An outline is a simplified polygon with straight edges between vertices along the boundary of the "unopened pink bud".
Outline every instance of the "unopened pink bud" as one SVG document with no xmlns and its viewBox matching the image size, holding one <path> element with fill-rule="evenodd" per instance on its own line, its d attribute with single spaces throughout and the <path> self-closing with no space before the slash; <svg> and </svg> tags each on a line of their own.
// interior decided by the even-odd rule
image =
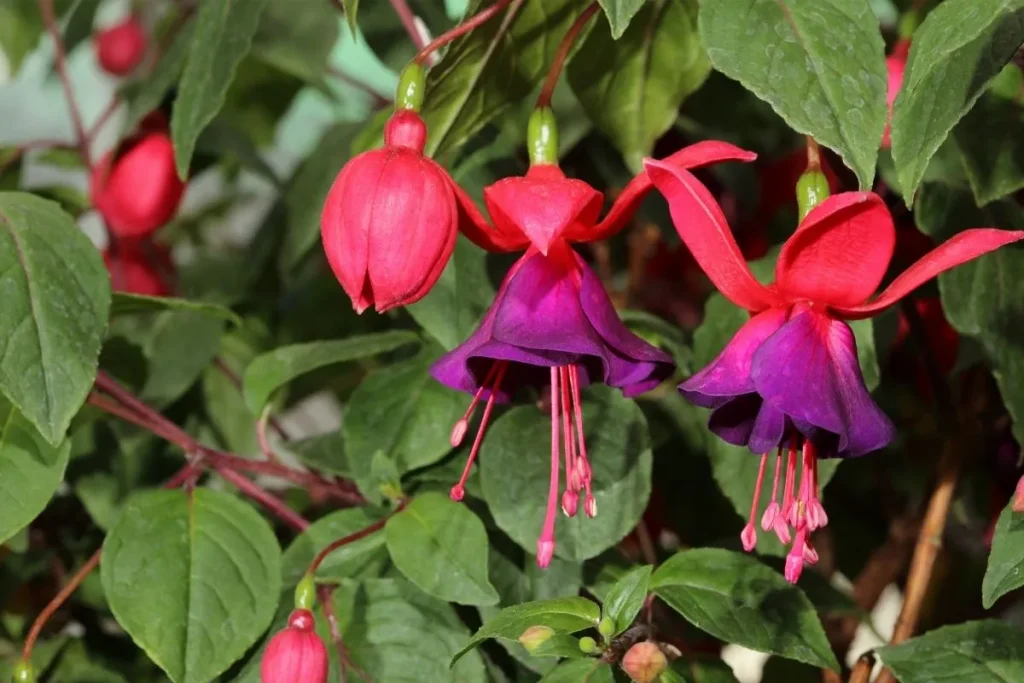
<svg viewBox="0 0 1024 683">
<path fill-rule="evenodd" d="M 668 664 L 667 658 L 660 648 L 656 643 L 646 641 L 634 644 L 627 652 L 622 660 L 622 668 L 635 683 L 652 683 L 664 672 Z"/>
<path fill-rule="evenodd" d="M 129 18 L 121 23 L 96 33 L 94 41 L 97 59 L 104 71 L 114 76 L 126 76 L 135 70 L 143 60 L 147 46 L 147 37 L 145 29 L 137 19 Z"/>
<path fill-rule="evenodd" d="M 261 683 L 325 683 L 328 671 L 328 654 L 324 644 L 314 631 L 315 621 L 311 612 L 302 608 L 293 611 L 289 618 L 288 627 L 277 633 L 271 640 L 264 653 L 261 664 Z"/>
</svg>

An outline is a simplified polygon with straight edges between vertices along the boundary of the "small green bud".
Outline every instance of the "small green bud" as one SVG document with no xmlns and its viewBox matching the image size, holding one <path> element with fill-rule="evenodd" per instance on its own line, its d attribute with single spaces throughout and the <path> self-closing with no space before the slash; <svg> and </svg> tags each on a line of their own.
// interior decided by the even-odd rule
<svg viewBox="0 0 1024 683">
<path fill-rule="evenodd" d="M 554 630 L 547 626 L 541 625 L 536 625 L 528 628 L 519 636 L 518 640 L 528 652 L 532 653 L 552 636 L 555 634 Z"/>
<path fill-rule="evenodd" d="M 315 581 L 312 575 L 307 573 L 302 578 L 296 587 L 294 599 L 296 609 L 312 610 L 316 599 L 316 586 Z"/>
<path fill-rule="evenodd" d="M 553 110 L 547 106 L 533 110 L 528 123 L 527 140 L 530 161 L 531 165 L 538 164 L 555 164 L 558 160 L 558 149 L 559 145 L 557 125 Z"/>
<path fill-rule="evenodd" d="M 598 625 L 598 631 L 606 639 L 614 635 L 616 626 L 615 621 L 611 618 L 606 616 L 601 619 Z"/>
<path fill-rule="evenodd" d="M 425 71 L 421 64 L 413 62 L 406 66 L 401 75 L 396 93 L 395 106 L 396 110 L 404 109 L 419 112 L 423 104 L 425 87 Z"/>
<path fill-rule="evenodd" d="M 13 670 L 12 681 L 15 683 L 35 683 L 36 679 L 33 666 L 30 662 L 22 659 L 18 661 Z"/>
<path fill-rule="evenodd" d="M 799 211 L 799 219 L 802 221 L 813 208 L 830 196 L 828 180 L 824 173 L 819 170 L 805 172 L 800 177 L 797 184 L 796 192 Z"/>
<path fill-rule="evenodd" d="M 592 654 L 598 652 L 598 645 L 594 638 L 587 636 L 579 638 L 579 647 L 581 651 L 587 654 Z"/>
</svg>

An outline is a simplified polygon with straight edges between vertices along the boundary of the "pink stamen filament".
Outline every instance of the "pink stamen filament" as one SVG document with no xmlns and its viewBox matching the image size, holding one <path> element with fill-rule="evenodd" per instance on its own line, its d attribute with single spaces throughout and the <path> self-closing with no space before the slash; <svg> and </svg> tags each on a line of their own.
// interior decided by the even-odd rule
<svg viewBox="0 0 1024 683">
<path fill-rule="evenodd" d="M 741 538 L 745 550 L 750 552 L 756 544 L 756 538 L 757 536 L 754 521 L 757 514 L 768 456 L 767 452 L 761 456 L 757 478 L 748 521 L 741 534 Z"/>
<path fill-rule="evenodd" d="M 570 424 L 569 412 L 571 404 L 568 380 L 569 372 L 567 367 L 558 368 L 561 386 L 560 391 L 563 446 L 564 451 L 566 478 L 567 484 L 562 506 L 564 515 L 571 517 L 575 515 L 576 508 L 575 501 L 570 499 L 574 493 L 571 485 L 575 471 L 573 454 L 574 450 L 573 445 L 574 440 Z"/>
<path fill-rule="evenodd" d="M 779 512 L 779 506 L 777 497 L 782 467 L 782 448 L 780 447 L 777 452 L 774 473 L 772 490 L 770 503 L 761 519 L 761 526 L 763 530 L 767 532 L 771 530 Z"/>
<path fill-rule="evenodd" d="M 499 371 L 504 375 L 504 370 L 507 365 L 507 361 L 499 361 L 494 363 L 488 371 L 483 381 L 475 393 L 469 406 L 461 419 L 457 421 L 452 431 L 450 439 L 451 447 L 456 448 L 461 444 L 468 430 L 468 423 L 483 393 Z M 493 388 L 492 386 L 491 397 L 496 392 L 497 386 L 500 382 L 500 377 Z"/>
<path fill-rule="evenodd" d="M 554 532 L 556 513 L 558 505 L 559 464 L 560 460 L 559 449 L 559 404 L 560 400 L 559 379 L 559 368 L 553 367 L 550 370 L 551 396 L 551 470 L 547 508 L 542 531 L 537 544 L 537 563 L 539 567 L 544 568 L 548 566 L 553 556 L 555 544 L 554 539 Z"/>
<path fill-rule="evenodd" d="M 457 502 L 461 501 L 465 494 L 465 484 L 477 455 L 501 384 L 507 368 L 508 362 L 498 361 L 485 378 L 485 383 L 493 378 L 493 384 L 490 388 L 490 394 L 487 400 L 478 430 L 465 466 L 459 481 L 450 491 L 450 498 Z M 485 385 L 481 385 L 473 401 L 474 406 Z M 467 419 L 463 418 L 462 422 Z"/>
<path fill-rule="evenodd" d="M 577 490 L 585 487 L 589 497 L 592 472 L 590 466 L 585 445 L 582 403 L 580 391 L 579 368 L 574 365 L 569 368 L 570 385 L 574 403 L 573 410 L 578 442 L 578 456 L 576 464 L 578 474 L 580 478 Z"/>
</svg>

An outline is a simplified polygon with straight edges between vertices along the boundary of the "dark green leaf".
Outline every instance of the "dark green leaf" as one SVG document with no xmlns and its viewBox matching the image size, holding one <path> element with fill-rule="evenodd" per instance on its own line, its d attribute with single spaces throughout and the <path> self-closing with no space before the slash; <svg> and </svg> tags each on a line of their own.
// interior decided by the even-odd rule
<svg viewBox="0 0 1024 683">
<path fill-rule="evenodd" d="M 642 170 L 642 159 L 652 153 L 655 143 L 675 122 L 680 107 L 687 96 L 697 90 L 710 72 L 711 66 L 697 31 L 697 5 L 695 0 L 668 0 L 648 3 L 638 14 L 621 38 L 609 34 L 607 25 L 597 25 L 580 47 L 581 57 L 570 62 L 567 71 L 570 84 L 590 118 L 624 156 L 629 166 L 636 172 Z"/>
<path fill-rule="evenodd" d="M 903 193 L 909 203 L 913 198 L 930 160 L 956 124 L 969 111 L 988 84 L 1000 71 L 1024 40 L 1024 0 L 947 0 L 930 12 L 915 33 L 901 91 L 895 102 L 892 123 L 892 152 Z"/>
<path fill-rule="evenodd" d="M 52 445 L 60 444 L 74 414 L 82 404 L 93 383 L 110 303 L 109 278 L 98 251 L 70 218 L 54 203 L 23 193 L 0 193 L 0 291 L 4 291 L 0 308 L 0 390 Z"/>
<path fill-rule="evenodd" d="M 114 292 L 110 312 L 111 317 L 122 315 L 164 311 L 168 310 L 177 311 L 188 311 L 205 314 L 231 323 L 237 326 L 242 324 L 241 319 L 232 310 L 217 304 L 170 297 L 157 297 L 121 292 Z"/>
<path fill-rule="evenodd" d="M 132 90 L 128 100 L 128 112 L 125 119 L 123 130 L 132 131 L 144 117 L 159 106 L 168 92 L 177 82 L 181 74 L 193 42 L 196 26 L 196 21 L 189 21 L 180 30 L 167 50 L 162 56 L 151 74 L 143 80 L 137 90 Z"/>
<path fill-rule="evenodd" d="M 425 104 L 422 113 L 430 132 L 425 149 L 433 157 L 458 147 L 486 125 L 534 90 L 547 71 L 559 42 L 573 21 L 587 4 L 586 0 L 546 0 L 540 3 L 515 0 L 509 10 L 454 42 L 437 65 L 429 71 Z M 494 4 L 489 0 L 478 0 L 470 5 L 467 16 L 474 14 L 485 5 Z M 517 8 L 513 21 L 508 13 Z"/>
<path fill-rule="evenodd" d="M 406 577 L 426 593 L 448 602 L 473 605 L 489 605 L 498 603 L 498 594 L 487 578 L 488 543 L 486 531 L 481 521 L 468 507 L 452 501 L 444 494 L 429 492 L 417 497 L 403 510 L 388 521 L 385 529 L 388 550 L 395 565 Z"/>
<path fill-rule="evenodd" d="M 401 473 L 437 462 L 451 450 L 450 436 L 452 428 L 465 411 L 470 399 L 466 395 L 443 386 L 429 375 L 429 367 L 442 353 L 437 344 L 428 344 L 413 358 L 376 369 L 367 375 L 350 397 L 342 428 L 348 462 L 358 479 L 366 475 L 373 454 L 380 451 L 393 460 Z"/>
<path fill-rule="evenodd" d="M 953 131 L 954 139 L 962 157 L 965 170 L 977 203 L 983 205 L 1024 188 L 1024 135 L 1019 134 L 1024 127 L 1024 109 L 1016 103 L 993 94 L 988 94 L 980 99 Z"/>
<path fill-rule="evenodd" d="M 596 626 L 600 619 L 600 611 L 597 605 L 591 601 L 581 597 L 570 597 L 524 603 L 503 609 L 498 615 L 484 623 L 462 650 L 457 653 L 452 661 L 453 665 L 465 654 L 489 638 L 497 638 L 516 641 L 526 629 L 532 626 L 547 626 L 557 633 L 573 633 Z"/>
<path fill-rule="evenodd" d="M 46 506 L 57 487 L 63 479 L 71 448 L 70 440 L 65 439 L 56 446 L 50 444 L 7 400 L 0 398 L 0 487 L 0 544 L 4 543 L 32 521 Z"/>
<path fill-rule="evenodd" d="M 233 160 L 276 187 L 282 185 L 276 173 L 260 155 L 253 142 L 245 131 L 222 119 L 214 119 L 202 132 L 196 142 L 196 151 L 222 160 Z"/>
<path fill-rule="evenodd" d="M 646 422 L 639 408 L 614 390 L 599 385 L 586 392 L 584 399 L 585 444 L 593 472 L 593 490 L 599 514 L 593 520 L 584 515 L 582 498 L 579 512 L 574 518 L 559 517 L 556 526 L 556 555 L 577 561 L 593 557 L 618 542 L 636 525 L 646 505 L 651 485 L 651 457 Z M 534 406 L 523 406 L 511 410 L 488 427 L 480 454 L 481 479 L 484 495 L 498 526 L 522 547 L 534 553 L 546 512 L 550 475 L 551 430 L 549 417 Z M 564 486 L 565 478 L 562 472 L 560 480 Z"/>
<path fill-rule="evenodd" d="M 220 674 L 247 650 L 270 623 L 276 609 L 280 586 L 280 550 L 270 525 L 248 505 L 228 495 L 199 488 L 190 496 L 182 491 L 152 491 L 138 494 L 126 503 L 123 514 L 104 542 L 101 566 L 103 586 L 112 611 L 118 622 L 175 683 L 206 683 Z"/>
<path fill-rule="evenodd" d="M 647 0 L 598 0 L 607 18 L 613 38 L 618 39 L 623 35 L 632 19 L 643 7 Z"/>
<path fill-rule="evenodd" d="M 813 136 L 817 141 L 837 151 L 856 174 L 863 189 L 872 187 L 878 150 L 886 119 L 886 72 L 883 41 L 875 17 L 867 0 L 721 0 L 701 5 L 699 26 L 713 66 L 769 103 L 796 132 Z"/>
<path fill-rule="evenodd" d="M 320 0 L 289 0 L 289 2 L 270 2 L 263 14 L 253 42 L 252 52 L 255 56 L 285 72 L 313 84 L 318 83 L 324 75 L 330 53 L 339 36 L 338 8 L 333 3 Z"/>
<path fill-rule="evenodd" d="M 615 627 L 615 635 L 621 633 L 631 626 L 634 619 L 641 609 L 647 596 L 652 567 L 647 564 L 633 569 L 614 584 L 608 592 L 603 601 L 602 616 L 613 620 Z"/>
<path fill-rule="evenodd" d="M 100 4 L 100 0 L 78 0 L 73 6 L 64 20 L 63 41 L 65 51 L 69 54 L 80 44 L 91 36 L 93 32 L 93 22 Z"/>
<path fill-rule="evenodd" d="M 382 514 L 370 508 L 362 507 L 334 512 L 316 521 L 292 542 L 282 557 L 282 574 L 284 585 L 289 586 L 296 585 L 318 552 L 332 542 L 365 529 L 379 520 Z M 387 561 L 384 530 L 378 530 L 370 535 L 345 545 L 328 555 L 318 568 L 315 578 L 321 582 L 338 582 L 342 579 L 376 575 Z"/>
<path fill-rule="evenodd" d="M 1003 595 L 1024 585 L 1024 514 L 1014 512 L 1011 506 L 1007 506 L 999 517 L 992 540 L 992 547 L 982 587 L 983 605 L 986 609 L 991 608 L 997 599 Z"/>
<path fill-rule="evenodd" d="M 224 104 L 227 92 L 238 66 L 249 51 L 263 11 L 270 0 L 201 0 L 195 22 L 196 26 L 172 116 L 171 129 L 179 177 L 186 178 L 195 146 L 201 132 L 213 119 Z"/>
<path fill-rule="evenodd" d="M 738 683 L 730 667 L 724 662 L 719 660 L 685 660 L 679 659 L 672 663 L 669 671 L 679 676 L 679 680 L 685 683 Z M 663 677 L 661 683 L 676 683 L 676 680 L 667 680 Z"/>
<path fill-rule="evenodd" d="M 353 471 L 348 459 L 345 447 L 345 443 L 341 431 L 337 430 L 325 434 L 319 435 L 288 443 L 285 447 L 297 456 L 308 466 L 320 471 L 345 477 L 351 478 Z"/>
<path fill-rule="evenodd" d="M 348 151 L 356 128 L 350 124 L 340 124 L 327 131 L 317 146 L 294 175 L 285 194 L 285 203 L 288 215 L 287 226 L 279 258 L 279 268 L 282 273 L 289 273 L 309 251 L 319 244 L 320 234 L 320 219 L 324 201 L 330 188 L 349 155 Z"/>
<path fill-rule="evenodd" d="M 449 350 L 461 344 L 472 332 L 494 297 L 494 290 L 487 277 L 486 254 L 459 235 L 452 258 L 427 296 L 406 308 L 419 325 Z"/>
<path fill-rule="evenodd" d="M 204 311 L 183 309 L 167 311 L 158 315 L 153 322 L 143 350 L 148 362 L 148 374 L 140 396 L 146 400 L 159 405 L 166 405 L 177 399 L 199 379 L 202 373 L 213 361 L 219 348 L 224 326 L 223 320 Z"/>
<path fill-rule="evenodd" d="M 540 683 L 613 683 L 615 679 L 612 667 L 609 663 L 592 658 L 577 659 L 564 662 L 548 673 L 541 679 Z"/>
<path fill-rule="evenodd" d="M 357 14 L 359 6 L 359 0 L 341 0 L 346 20 L 353 35 L 355 35 L 357 30 Z"/>
<path fill-rule="evenodd" d="M 243 387 L 247 405 L 254 414 L 259 414 L 273 393 L 293 379 L 318 368 L 367 357 L 394 350 L 402 346 L 419 341 L 417 335 L 411 332 L 397 330 L 383 333 L 355 336 L 340 340 L 313 342 L 282 347 L 258 356 L 246 370 L 243 381 Z"/>
<path fill-rule="evenodd" d="M 961 681 L 973 683 L 1016 683 L 1024 679 L 1024 631 L 1002 622 L 989 620 L 970 622 L 938 629 L 895 646 L 888 646 L 876 651 L 883 663 L 891 669 L 901 683 L 933 683 L 938 680 Z"/>
<path fill-rule="evenodd" d="M 839 667 L 812 604 L 798 587 L 788 584 L 782 576 L 747 555 L 719 549 L 705 548 L 678 553 L 658 568 L 651 580 L 651 587 L 657 595 L 694 625 L 727 642 L 838 671 Z"/>
</svg>

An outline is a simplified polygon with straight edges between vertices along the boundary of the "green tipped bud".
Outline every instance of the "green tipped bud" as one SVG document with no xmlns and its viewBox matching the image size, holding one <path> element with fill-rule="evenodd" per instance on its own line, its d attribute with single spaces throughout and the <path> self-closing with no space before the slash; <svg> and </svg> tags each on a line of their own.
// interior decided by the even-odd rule
<svg viewBox="0 0 1024 683">
<path fill-rule="evenodd" d="M 823 172 L 818 170 L 803 172 L 798 181 L 796 191 L 800 221 L 802 221 L 813 208 L 829 197 L 830 193 L 828 180 Z"/>
<path fill-rule="evenodd" d="M 578 644 L 580 649 L 583 653 L 590 654 L 598 652 L 598 645 L 594 638 L 588 636 L 580 637 Z"/>
<path fill-rule="evenodd" d="M 554 630 L 547 626 L 539 625 L 528 627 L 519 637 L 518 640 L 528 652 L 532 653 L 539 647 L 555 634 Z"/>
<path fill-rule="evenodd" d="M 606 616 L 601 619 L 598 625 L 598 631 L 606 639 L 614 635 L 616 627 L 615 622 L 612 618 Z"/>
<path fill-rule="evenodd" d="M 423 105 L 425 86 L 425 71 L 422 65 L 412 62 L 402 72 L 396 94 L 395 105 L 396 110 L 411 110 L 418 113 Z"/>
<path fill-rule="evenodd" d="M 12 680 L 15 683 L 35 683 L 36 679 L 34 669 L 31 663 L 25 660 L 19 660 L 15 666 L 13 671 Z"/>
<path fill-rule="evenodd" d="M 538 164 L 555 164 L 558 160 L 558 149 L 559 145 L 557 125 L 553 110 L 547 106 L 533 110 L 528 123 L 527 140 L 530 161 L 531 165 Z"/>
<path fill-rule="evenodd" d="M 294 596 L 296 609 L 312 610 L 314 606 L 316 598 L 316 586 L 315 581 L 312 575 L 307 573 L 302 578 L 296 587 Z"/>
<path fill-rule="evenodd" d="M 652 683 L 666 670 L 668 663 L 666 656 L 657 644 L 649 641 L 634 644 L 627 652 L 620 663 L 623 669 L 635 683 Z"/>
</svg>

